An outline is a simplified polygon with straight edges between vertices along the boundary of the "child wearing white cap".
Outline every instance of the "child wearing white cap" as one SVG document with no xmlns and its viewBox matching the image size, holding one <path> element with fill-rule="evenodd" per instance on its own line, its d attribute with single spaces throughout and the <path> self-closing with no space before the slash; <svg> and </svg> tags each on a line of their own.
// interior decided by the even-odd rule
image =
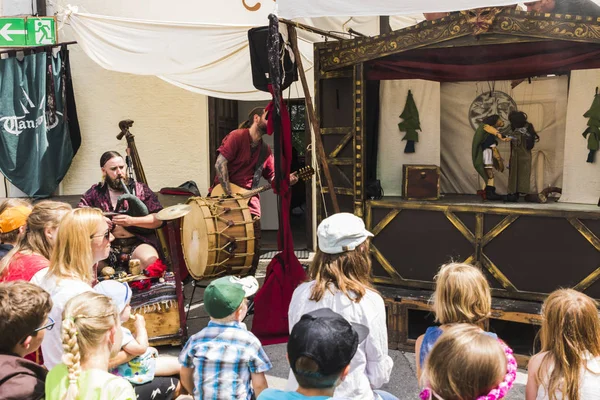
<svg viewBox="0 0 600 400">
<path fill-rule="evenodd" d="M 163 398 L 167 399 L 176 398 L 180 388 L 177 378 L 164 379 L 155 379 L 155 377 L 171 377 L 179 374 L 180 369 L 177 357 L 167 356 L 159 356 L 155 348 L 149 346 L 144 316 L 140 314 L 132 316 L 130 303 L 132 295 L 130 287 L 125 283 L 112 280 L 106 280 L 97 284 L 94 288 L 96 292 L 111 298 L 117 309 L 122 323 L 134 318 L 135 337 L 128 328 L 121 326 L 123 337 L 121 349 L 117 355 L 109 361 L 109 372 L 115 375 L 121 376 L 132 383 L 139 398 L 146 398 L 144 394 L 153 392 L 156 388 L 160 388 L 161 395 L 155 399 Z"/>
<path fill-rule="evenodd" d="M 382 298 L 375 290 L 371 280 L 371 260 L 369 250 L 369 238 L 374 235 L 365 229 L 364 221 L 352 214 L 339 213 L 331 216 L 322 221 L 318 228 L 318 249 L 309 271 L 310 281 L 301 285 L 294 291 L 288 312 L 290 332 L 303 315 L 322 308 L 328 308 L 339 314 L 351 323 L 362 324 L 370 330 L 366 338 L 359 346 L 350 364 L 350 370 L 344 381 L 335 389 L 335 396 L 357 400 L 398 400 L 389 393 L 376 389 L 389 381 L 393 363 L 387 353 L 388 347 L 385 306 Z M 295 391 L 299 384 L 291 371 L 286 390 Z"/>
</svg>

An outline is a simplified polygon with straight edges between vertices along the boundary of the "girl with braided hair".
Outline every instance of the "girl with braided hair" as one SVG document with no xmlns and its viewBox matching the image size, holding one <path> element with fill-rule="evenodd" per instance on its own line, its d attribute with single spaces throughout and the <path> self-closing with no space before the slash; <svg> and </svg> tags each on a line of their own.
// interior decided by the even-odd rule
<svg viewBox="0 0 600 400">
<path fill-rule="evenodd" d="M 120 321 L 117 310 L 109 297 L 93 292 L 86 292 L 72 298 L 66 303 L 63 315 L 61 334 L 64 353 L 62 357 L 62 363 L 55 366 L 49 373 L 46 380 L 46 400 L 74 400 L 78 399 L 95 400 L 136 400 L 136 395 L 130 383 L 126 380 L 108 373 L 108 367 L 110 358 L 115 356 L 119 349 L 122 340 L 120 325 Z"/>
</svg>

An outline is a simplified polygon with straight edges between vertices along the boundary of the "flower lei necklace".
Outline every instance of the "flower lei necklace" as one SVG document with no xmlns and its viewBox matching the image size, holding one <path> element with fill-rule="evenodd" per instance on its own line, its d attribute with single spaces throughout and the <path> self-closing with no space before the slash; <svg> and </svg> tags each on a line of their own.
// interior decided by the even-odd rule
<svg viewBox="0 0 600 400">
<path fill-rule="evenodd" d="M 476 400 L 498 400 L 504 398 L 510 389 L 511 389 L 516 378 L 517 366 L 517 362 L 513 354 L 513 350 L 502 341 L 503 340 L 498 339 L 499 342 L 504 351 L 507 362 L 507 372 L 502 382 L 498 386 L 494 388 L 486 395 L 477 397 Z M 434 394 L 436 398 L 441 399 L 438 395 L 429 388 L 426 387 L 421 391 L 419 396 L 421 400 L 431 400 Z"/>
</svg>

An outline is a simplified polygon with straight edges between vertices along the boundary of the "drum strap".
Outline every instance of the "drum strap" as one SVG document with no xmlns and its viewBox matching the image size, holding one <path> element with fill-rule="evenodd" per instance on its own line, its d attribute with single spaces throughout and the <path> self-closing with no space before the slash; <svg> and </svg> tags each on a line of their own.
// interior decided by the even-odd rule
<svg viewBox="0 0 600 400">
<path fill-rule="evenodd" d="M 256 165 L 253 177 L 252 185 L 251 189 L 255 189 L 258 187 L 262 172 L 267 153 L 267 147 L 268 147 L 267 143 L 263 139 L 262 144 L 259 150 L 258 161 Z"/>
</svg>

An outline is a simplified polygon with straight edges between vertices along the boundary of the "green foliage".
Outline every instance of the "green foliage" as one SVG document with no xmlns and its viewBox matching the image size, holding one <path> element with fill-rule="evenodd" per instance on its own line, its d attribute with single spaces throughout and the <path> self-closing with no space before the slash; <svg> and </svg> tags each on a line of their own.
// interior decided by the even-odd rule
<svg viewBox="0 0 600 400">
<path fill-rule="evenodd" d="M 600 95 L 596 94 L 589 110 L 584 115 L 584 117 L 588 118 L 588 127 L 583 133 L 583 137 L 587 139 L 587 147 L 590 151 L 588 155 L 587 162 L 593 163 L 595 158 L 595 153 L 600 147 Z"/>
<path fill-rule="evenodd" d="M 421 130 L 418 110 L 411 91 L 409 90 L 404 110 L 400 116 L 403 120 L 398 125 L 399 130 L 406 133 L 402 140 L 413 143 L 408 143 L 405 149 L 405 153 L 410 153 L 414 152 L 414 142 L 419 142 L 419 136 L 417 131 Z"/>
</svg>

